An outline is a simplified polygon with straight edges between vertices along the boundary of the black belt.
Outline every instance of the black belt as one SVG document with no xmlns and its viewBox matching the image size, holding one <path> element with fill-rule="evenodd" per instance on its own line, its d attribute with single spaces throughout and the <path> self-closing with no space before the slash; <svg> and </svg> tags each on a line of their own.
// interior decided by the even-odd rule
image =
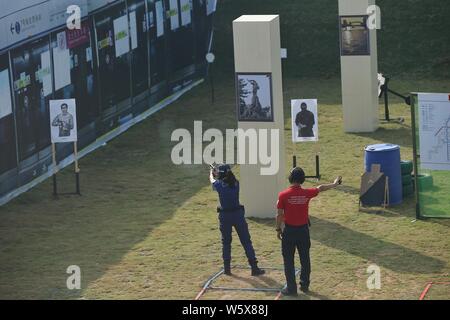
<svg viewBox="0 0 450 320">
<path fill-rule="evenodd" d="M 227 212 L 233 212 L 244 209 L 244 206 L 240 205 L 241 206 L 231 209 L 224 209 L 220 207 L 217 207 L 217 211 L 218 213 L 222 212 L 226 213 Z"/>
<path fill-rule="evenodd" d="M 309 221 L 308 224 L 301 225 L 297 226 L 286 224 L 285 223 L 285 227 L 297 229 L 306 228 L 304 227 L 310 226 L 310 225 Z"/>
</svg>

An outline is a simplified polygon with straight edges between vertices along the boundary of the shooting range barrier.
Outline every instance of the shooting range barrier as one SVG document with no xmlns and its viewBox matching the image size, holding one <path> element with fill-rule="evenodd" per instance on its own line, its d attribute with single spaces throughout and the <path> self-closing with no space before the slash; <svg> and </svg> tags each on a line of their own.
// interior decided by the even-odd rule
<svg viewBox="0 0 450 320">
<path fill-rule="evenodd" d="M 450 171 L 442 170 L 438 170 L 424 169 L 422 165 L 423 158 L 420 153 L 420 142 L 419 101 L 417 93 L 411 93 L 411 109 L 412 129 L 413 151 L 414 173 L 413 179 L 416 199 L 416 218 L 450 218 L 450 203 L 449 199 L 450 191 Z M 441 146 L 450 152 L 450 128 L 445 128 L 446 143 Z M 445 121 L 445 119 L 440 119 L 440 120 Z"/>
<path fill-rule="evenodd" d="M 213 275 L 207 280 L 202 288 L 195 298 L 195 300 L 200 300 L 203 295 L 209 290 L 230 291 L 253 292 L 269 292 L 278 293 L 274 300 L 279 300 L 281 296 L 281 290 L 287 287 L 287 283 L 281 288 L 241 288 L 233 287 L 217 286 L 213 286 L 214 282 L 224 274 L 224 270 L 223 267 L 220 271 Z M 284 268 L 273 268 L 267 267 L 269 268 L 262 268 L 265 270 L 272 270 L 284 272 Z M 234 266 L 233 269 L 249 269 L 249 267 L 241 266 Z M 297 277 L 301 270 L 297 269 L 295 274 Z"/>
</svg>

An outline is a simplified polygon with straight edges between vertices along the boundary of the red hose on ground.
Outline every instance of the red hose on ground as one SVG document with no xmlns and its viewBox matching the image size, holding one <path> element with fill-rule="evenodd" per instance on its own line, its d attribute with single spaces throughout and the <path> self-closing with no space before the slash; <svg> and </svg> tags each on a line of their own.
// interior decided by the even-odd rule
<svg viewBox="0 0 450 320">
<path fill-rule="evenodd" d="M 425 297 L 428 292 L 432 286 L 433 284 L 437 284 L 450 285 L 450 282 L 440 281 L 436 281 L 438 282 L 429 282 L 423 291 L 419 298 L 419 300 L 424 300 Z"/>
<path fill-rule="evenodd" d="M 195 298 L 194 300 L 199 300 L 202 296 L 206 290 L 204 287 L 198 294 Z"/>
<path fill-rule="evenodd" d="M 423 300 L 425 297 L 427 293 L 431 287 L 433 283 L 434 282 L 429 282 L 423 291 L 419 298 L 419 300 Z"/>
</svg>

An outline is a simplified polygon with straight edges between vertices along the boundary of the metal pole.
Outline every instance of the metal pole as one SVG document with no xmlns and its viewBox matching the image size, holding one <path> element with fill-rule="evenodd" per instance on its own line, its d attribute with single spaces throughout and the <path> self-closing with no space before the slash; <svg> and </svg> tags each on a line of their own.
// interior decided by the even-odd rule
<svg viewBox="0 0 450 320">
<path fill-rule="evenodd" d="M 214 80 L 213 77 L 213 66 L 211 62 L 209 65 L 209 75 L 210 79 L 211 93 L 212 104 L 214 104 L 215 100 Z"/>
<path fill-rule="evenodd" d="M 52 143 L 52 151 L 53 169 L 53 177 L 52 175 L 53 181 L 53 196 L 57 197 L 57 180 L 56 175 L 57 171 L 56 162 L 56 150 L 55 143 Z"/>
<path fill-rule="evenodd" d="M 75 166 L 76 184 L 76 193 L 79 195 L 81 195 L 80 188 L 80 182 L 79 175 L 80 171 L 78 163 L 78 152 L 77 143 L 75 140 L 74 145 L 74 154 L 75 162 L 74 160 Z"/>
<path fill-rule="evenodd" d="M 388 86 L 389 78 L 386 77 L 384 88 L 384 93 L 385 111 L 385 119 L 386 121 L 390 121 L 389 107 L 388 96 Z"/>
<path fill-rule="evenodd" d="M 319 181 L 320 179 L 320 157 L 317 153 L 316 155 L 316 176 Z"/>
<path fill-rule="evenodd" d="M 418 180 L 419 172 L 418 167 L 417 142 L 416 127 L 415 104 L 415 99 L 414 95 L 411 95 L 411 125 L 412 131 L 413 151 L 413 155 L 414 171 L 415 177 L 414 181 L 415 185 L 416 209 L 416 219 L 421 219 L 420 206 L 419 185 Z"/>
<path fill-rule="evenodd" d="M 293 168 L 297 167 L 297 158 L 294 154 L 293 159 Z"/>
</svg>

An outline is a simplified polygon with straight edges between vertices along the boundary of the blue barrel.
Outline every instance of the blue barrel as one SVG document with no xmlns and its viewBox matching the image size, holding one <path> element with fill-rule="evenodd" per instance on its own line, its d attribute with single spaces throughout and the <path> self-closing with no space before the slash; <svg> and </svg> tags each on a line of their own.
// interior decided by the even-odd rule
<svg viewBox="0 0 450 320">
<path fill-rule="evenodd" d="M 390 205 L 396 205 L 402 203 L 402 188 L 401 165 L 400 147 L 398 145 L 390 144 L 377 144 L 373 145 L 370 145 L 365 148 L 365 168 L 366 172 L 370 172 L 373 164 L 378 164 L 381 166 L 381 170 L 389 179 L 388 181 L 389 185 L 389 195 Z"/>
</svg>

